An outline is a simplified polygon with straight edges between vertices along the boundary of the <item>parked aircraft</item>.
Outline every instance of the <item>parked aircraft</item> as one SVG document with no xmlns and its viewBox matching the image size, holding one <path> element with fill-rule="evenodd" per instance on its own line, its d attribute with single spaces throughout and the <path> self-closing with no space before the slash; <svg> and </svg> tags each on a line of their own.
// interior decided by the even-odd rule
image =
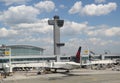
<svg viewBox="0 0 120 83">
<path fill-rule="evenodd" d="M 80 56 L 81 52 L 81 48 L 80 46 L 77 52 L 75 57 L 71 57 L 71 61 L 67 62 L 69 61 L 65 62 L 59 61 L 55 62 L 51 62 L 49 67 L 47 68 L 54 69 L 55 69 L 56 72 L 59 68 L 60 69 L 67 70 L 68 71 L 72 69 L 75 69 L 80 67 Z"/>
</svg>

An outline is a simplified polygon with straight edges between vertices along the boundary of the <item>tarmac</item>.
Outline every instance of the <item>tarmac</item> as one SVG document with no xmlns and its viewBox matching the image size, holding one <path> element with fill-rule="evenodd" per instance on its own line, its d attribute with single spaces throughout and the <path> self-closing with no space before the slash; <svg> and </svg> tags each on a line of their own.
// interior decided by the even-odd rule
<svg viewBox="0 0 120 83">
<path fill-rule="evenodd" d="M 65 71 L 59 71 L 58 73 L 54 73 L 48 74 L 37 75 L 36 72 L 28 72 L 22 71 L 14 73 L 12 76 L 8 76 L 7 78 L 1 78 L 0 83 L 120 83 L 120 71 L 106 70 L 98 70 L 82 69 L 76 69 L 71 71 L 68 73 L 63 72 Z"/>
</svg>

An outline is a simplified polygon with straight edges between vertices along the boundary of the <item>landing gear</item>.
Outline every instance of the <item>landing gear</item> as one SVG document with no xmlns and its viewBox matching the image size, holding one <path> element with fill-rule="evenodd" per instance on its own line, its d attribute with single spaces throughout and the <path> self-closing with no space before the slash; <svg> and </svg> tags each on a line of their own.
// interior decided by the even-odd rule
<svg viewBox="0 0 120 83">
<path fill-rule="evenodd" d="M 67 70 L 66 73 L 69 73 L 71 71 Z"/>
<path fill-rule="evenodd" d="M 38 73 L 37 71 L 37 75 L 41 75 L 41 74 L 40 70 Z"/>
<path fill-rule="evenodd" d="M 57 71 L 57 69 L 54 69 L 55 74 Z"/>
</svg>

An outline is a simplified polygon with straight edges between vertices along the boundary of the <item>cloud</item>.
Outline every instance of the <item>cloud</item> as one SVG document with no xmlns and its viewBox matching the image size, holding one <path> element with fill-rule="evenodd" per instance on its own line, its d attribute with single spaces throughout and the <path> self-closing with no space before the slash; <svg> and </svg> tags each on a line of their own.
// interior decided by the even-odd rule
<svg viewBox="0 0 120 83">
<path fill-rule="evenodd" d="M 70 14 L 76 14 L 77 13 L 81 15 L 94 16 L 106 15 L 110 13 L 114 10 L 116 10 L 117 6 L 117 4 L 113 2 L 111 2 L 107 4 L 97 4 L 99 5 L 93 4 L 89 4 L 84 6 L 83 8 L 82 3 L 81 1 L 77 2 L 76 2 L 69 11 Z"/>
<path fill-rule="evenodd" d="M 103 28 L 92 30 L 91 30 L 85 32 L 90 36 L 96 36 L 109 37 L 120 36 L 120 27 L 113 27 L 109 28 Z"/>
<path fill-rule="evenodd" d="M 72 21 L 66 21 L 63 28 L 61 28 L 61 33 L 65 36 L 71 36 L 82 35 L 80 34 L 85 35 L 91 37 L 116 37 L 120 36 L 120 27 L 113 27 L 115 26 L 111 27 L 106 25 L 90 26 L 88 23 L 88 22 L 79 23 Z"/>
<path fill-rule="evenodd" d="M 54 2 L 50 1 L 42 1 L 34 5 L 35 7 L 39 9 L 40 12 L 44 12 L 42 11 L 48 12 L 52 12 L 50 11 L 54 10 L 55 6 Z"/>
<path fill-rule="evenodd" d="M 120 27 L 115 27 L 105 30 L 105 35 L 108 36 L 120 36 Z"/>
<path fill-rule="evenodd" d="M 27 42 L 31 43 L 30 42 L 32 43 L 37 42 L 37 44 L 39 40 L 39 43 L 42 43 L 42 45 L 47 44 L 52 44 L 53 43 L 52 38 L 47 38 L 49 37 L 43 38 L 36 38 L 31 36 L 27 37 L 20 39 L 18 39 L 17 38 L 17 42 L 20 42 L 18 43 L 22 42 L 24 42 L 22 43 Z M 16 41 L 15 39 L 11 41 Z"/>
<path fill-rule="evenodd" d="M 4 38 L 13 37 L 11 36 L 17 35 L 17 31 L 13 30 L 9 30 L 3 27 L 4 28 L 0 28 L 0 35 L 1 33 L 0 38 Z"/>
<path fill-rule="evenodd" d="M 22 31 L 27 31 L 32 34 L 32 33 L 37 34 L 37 33 L 42 34 L 44 34 L 51 33 L 53 29 L 52 26 L 49 26 L 48 23 L 49 18 L 45 18 L 43 19 L 36 21 L 38 22 L 32 23 L 25 23 L 17 24 L 16 26 L 12 27 L 13 29 L 21 31 L 24 30 Z"/>
<path fill-rule="evenodd" d="M 75 3 L 69 11 L 70 15 L 71 14 L 79 13 L 82 9 L 82 3 L 83 2 L 79 1 Z"/>
<path fill-rule="evenodd" d="M 0 21 L 2 21 L 6 24 L 9 25 L 13 25 L 21 23 L 29 23 L 33 22 L 37 20 L 37 16 L 39 13 L 39 11 L 35 8 L 31 6 L 30 6 L 20 5 L 22 6 L 11 7 L 6 11 L 3 12 L 0 16 Z"/>
<path fill-rule="evenodd" d="M 14 25 L 22 23 L 30 23 L 38 21 L 38 17 L 37 16 L 41 14 L 43 12 L 48 12 L 52 11 L 55 7 L 55 4 L 51 1 L 42 1 L 38 3 L 33 6 L 28 6 L 24 5 L 14 6 L 9 7 L 8 10 L 1 12 L 0 13 L 0 22 L 1 20 L 4 24 L 12 26 L 10 25 Z"/>
<path fill-rule="evenodd" d="M 73 38 L 68 39 L 65 43 L 65 46 L 61 48 L 61 53 L 65 55 L 76 55 L 76 53 L 78 49 L 79 46 L 82 46 L 82 51 L 86 45 L 85 46 L 85 41 L 82 39 L 75 37 Z"/>
<path fill-rule="evenodd" d="M 114 52 L 118 53 L 120 51 L 118 49 L 120 45 L 120 42 L 115 40 L 107 39 L 105 39 L 97 37 L 90 37 L 92 38 L 88 38 L 87 41 L 87 45 L 89 46 L 90 50 L 92 50 L 100 54 L 104 53 L 105 50 L 108 50 L 112 53 L 116 53 Z"/>
<path fill-rule="evenodd" d="M 52 34 L 53 30 L 53 27 L 48 25 L 48 18 L 43 18 L 45 19 L 42 19 L 34 23 L 24 23 L 18 24 L 14 26 L 11 27 L 11 29 L 17 31 L 18 36 L 17 34 L 16 36 L 13 40 L 11 37 L 11 41 L 15 41 L 19 43 L 27 43 L 25 42 L 29 43 L 33 43 L 36 42 L 36 44 L 39 44 L 40 43 L 44 45 L 45 44 L 51 44 L 51 40 L 53 36 L 52 37 L 53 33 Z"/>
<path fill-rule="evenodd" d="M 116 10 L 117 4 L 115 3 L 110 3 L 103 5 L 104 4 L 94 5 L 96 4 L 87 5 L 83 8 L 82 13 L 83 14 L 92 16 L 96 15 L 95 16 L 105 15 L 108 14 L 114 10 Z"/>
<path fill-rule="evenodd" d="M 29 1 L 32 1 L 30 0 L 0 0 L 0 2 L 4 2 L 5 4 L 5 5 L 18 4 L 23 4 Z"/>
<path fill-rule="evenodd" d="M 106 0 L 95 0 L 95 3 L 102 3 L 106 2 Z"/>
<path fill-rule="evenodd" d="M 96 45 L 100 44 L 99 45 L 99 46 L 103 46 L 111 42 L 112 44 L 112 41 L 108 41 L 110 42 L 100 39 L 101 38 L 97 38 L 93 37 L 94 38 L 89 38 L 88 40 L 91 44 Z"/>
<path fill-rule="evenodd" d="M 83 33 L 85 29 L 86 29 L 88 25 L 87 26 L 88 23 L 87 22 L 79 23 L 72 21 L 73 22 L 69 21 L 66 21 L 63 28 L 61 29 L 63 34 L 66 35 L 70 36 L 73 35 L 71 36 Z"/>
<path fill-rule="evenodd" d="M 65 42 L 65 46 L 61 48 L 61 52 L 62 54 L 71 55 L 75 55 L 77 51 L 79 46 L 82 46 L 82 54 L 84 50 L 88 50 L 88 48 L 96 53 L 100 53 L 98 54 L 104 53 L 104 50 L 108 50 L 112 52 L 113 52 L 113 49 L 115 53 L 116 52 L 120 51 L 118 50 L 120 49 L 116 49 L 111 48 L 115 46 L 117 48 L 118 47 L 119 48 L 120 44 L 120 42 L 118 41 L 113 40 L 103 39 L 96 37 L 92 37 L 84 39 L 83 38 L 79 38 L 75 37 L 77 38 L 72 38 Z"/>
</svg>

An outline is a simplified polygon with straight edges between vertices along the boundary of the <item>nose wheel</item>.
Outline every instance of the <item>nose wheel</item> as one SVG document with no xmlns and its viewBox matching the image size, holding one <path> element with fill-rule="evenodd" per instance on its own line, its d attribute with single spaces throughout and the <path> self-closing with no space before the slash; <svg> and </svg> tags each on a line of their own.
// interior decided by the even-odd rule
<svg viewBox="0 0 120 83">
<path fill-rule="evenodd" d="M 71 71 L 67 70 L 66 73 L 69 73 Z"/>
</svg>

